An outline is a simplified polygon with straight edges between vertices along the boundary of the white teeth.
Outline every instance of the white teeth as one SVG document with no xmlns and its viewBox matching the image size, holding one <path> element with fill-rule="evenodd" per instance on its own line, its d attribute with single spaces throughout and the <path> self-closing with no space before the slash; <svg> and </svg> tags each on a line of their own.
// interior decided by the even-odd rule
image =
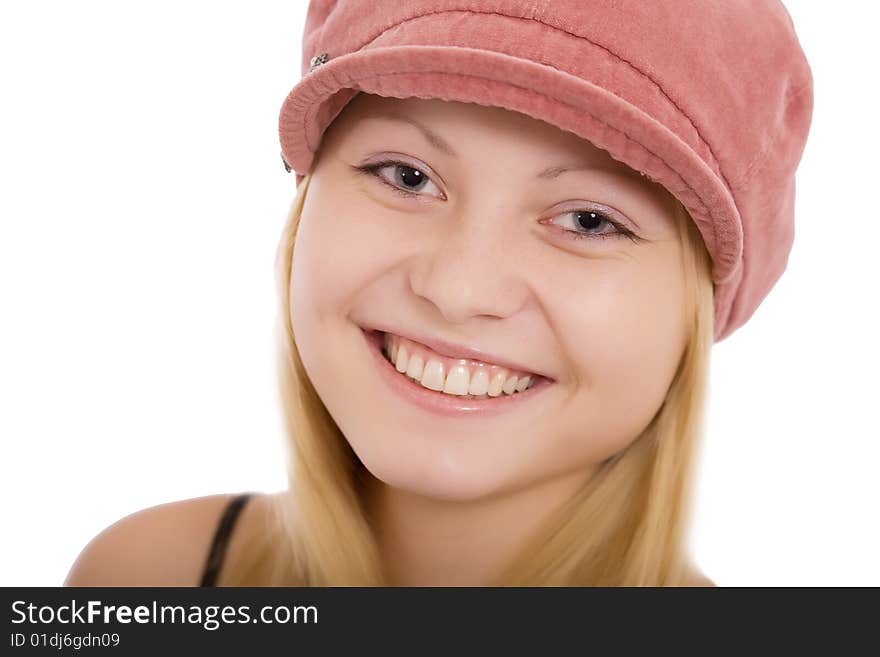
<svg viewBox="0 0 880 657">
<path fill-rule="evenodd" d="M 447 375 L 445 384 L 443 388 L 444 392 L 456 395 L 464 395 L 468 394 L 469 382 L 469 372 L 467 368 L 461 365 L 454 365 Z"/>
<path fill-rule="evenodd" d="M 400 346 L 398 350 L 397 357 L 395 364 L 397 370 L 402 373 L 406 373 L 408 362 L 408 355 L 407 350 L 405 346 Z"/>
<path fill-rule="evenodd" d="M 508 395 L 524 391 L 532 386 L 533 380 L 531 376 L 517 377 L 502 371 L 496 372 L 490 381 L 487 371 L 480 367 L 471 378 L 469 368 L 462 365 L 455 365 L 448 373 L 444 372 L 443 365 L 439 360 L 432 358 L 425 364 L 420 354 L 409 354 L 405 345 L 396 345 L 387 332 L 384 337 L 383 352 L 394 365 L 397 371 L 420 383 L 424 387 L 449 394 L 460 396 L 466 395 L 496 397 L 503 393 Z"/>
<path fill-rule="evenodd" d="M 480 369 L 471 378 L 468 394 L 475 395 L 483 395 L 487 393 L 489 382 L 488 374 L 484 370 Z"/>
<path fill-rule="evenodd" d="M 422 357 L 418 354 L 414 354 L 409 359 L 406 371 L 406 375 L 413 379 L 420 380 L 422 377 L 424 370 L 424 365 Z"/>
<path fill-rule="evenodd" d="M 398 354 L 398 345 L 392 341 L 390 333 L 383 333 L 383 352 L 388 356 L 389 356 L 392 363 L 396 363 Z"/>
<path fill-rule="evenodd" d="M 437 391 L 442 391 L 444 387 L 444 376 L 442 364 L 437 360 L 433 359 L 429 359 L 424 369 L 420 382 L 422 386 Z M 403 351 L 405 347 L 401 346 L 399 351 Z"/>
<path fill-rule="evenodd" d="M 522 392 L 530 386 L 532 381 L 531 375 L 526 377 L 519 378 L 515 390 L 518 392 Z"/>
<path fill-rule="evenodd" d="M 491 397 L 498 397 L 502 392 L 503 385 L 505 380 L 505 374 L 502 372 L 497 372 L 492 379 L 487 390 L 487 394 Z"/>
</svg>

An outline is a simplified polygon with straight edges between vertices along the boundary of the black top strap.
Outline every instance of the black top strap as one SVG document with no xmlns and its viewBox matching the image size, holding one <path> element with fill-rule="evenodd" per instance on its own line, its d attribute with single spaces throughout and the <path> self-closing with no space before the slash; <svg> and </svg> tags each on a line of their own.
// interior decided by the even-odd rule
<svg viewBox="0 0 880 657">
<path fill-rule="evenodd" d="M 200 587 L 216 586 L 216 581 L 223 563 L 230 536 L 240 512 L 249 499 L 255 494 L 251 492 L 237 494 L 227 505 L 215 531 L 208 558 L 205 562 Z"/>
</svg>

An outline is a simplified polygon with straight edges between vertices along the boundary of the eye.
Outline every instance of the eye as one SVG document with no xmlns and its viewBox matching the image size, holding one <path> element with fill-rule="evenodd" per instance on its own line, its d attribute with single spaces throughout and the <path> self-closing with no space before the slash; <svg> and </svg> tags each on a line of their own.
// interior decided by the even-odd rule
<svg viewBox="0 0 880 657">
<path fill-rule="evenodd" d="M 612 218 L 612 212 L 590 207 L 567 212 L 556 216 L 573 218 L 574 229 L 562 229 L 566 237 L 576 240 L 627 237 L 635 244 L 643 240 L 624 226 L 622 222 Z M 401 160 L 390 159 L 353 168 L 358 172 L 373 176 L 396 193 L 406 198 L 421 197 L 425 195 L 408 188 L 424 186 L 426 182 L 435 185 L 425 173 Z M 381 174 L 384 169 L 393 169 L 392 180 Z M 445 195 L 438 189 L 441 197 L 445 199 Z M 605 230 L 592 232 L 604 226 Z"/>
<path fill-rule="evenodd" d="M 626 237 L 635 243 L 642 240 L 619 221 L 612 218 L 610 212 L 600 211 L 597 207 L 570 211 L 557 216 L 570 218 L 569 223 L 573 225 L 574 229 L 563 229 L 567 237 L 578 240 L 586 238 L 591 239 L 601 239 Z"/>
<path fill-rule="evenodd" d="M 419 169 L 399 160 L 387 160 L 362 166 L 354 167 L 357 171 L 374 177 L 400 195 L 410 198 L 423 196 L 419 191 L 424 188 L 426 182 L 436 186 L 426 174 Z M 391 179 L 380 172 L 386 169 L 391 169 Z M 440 198 L 445 198 L 444 194 L 438 189 Z"/>
</svg>

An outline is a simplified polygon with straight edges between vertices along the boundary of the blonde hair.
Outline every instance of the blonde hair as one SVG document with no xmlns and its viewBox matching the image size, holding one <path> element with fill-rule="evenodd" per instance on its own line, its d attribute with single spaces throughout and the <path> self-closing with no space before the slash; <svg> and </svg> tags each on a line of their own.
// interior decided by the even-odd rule
<svg viewBox="0 0 880 657">
<path fill-rule="evenodd" d="M 676 221 L 681 239 L 686 300 L 683 310 L 689 337 L 665 399 L 650 423 L 632 443 L 604 463 L 581 491 L 553 514 L 495 583 L 500 586 L 688 586 L 707 582 L 694 568 L 686 549 L 687 531 L 690 525 L 693 478 L 701 435 L 713 331 L 713 290 L 710 260 L 699 231 L 681 203 L 674 198 Z M 289 489 L 273 499 L 272 513 L 264 531 L 250 541 L 244 558 L 228 565 L 224 585 L 349 586 L 388 586 L 362 495 L 364 482 L 370 477 L 329 414 L 303 368 L 290 319 L 290 286 L 292 253 L 311 174 L 300 182 L 277 250 L 276 269 L 280 310 L 277 323 L 279 391 L 287 446 Z"/>
</svg>

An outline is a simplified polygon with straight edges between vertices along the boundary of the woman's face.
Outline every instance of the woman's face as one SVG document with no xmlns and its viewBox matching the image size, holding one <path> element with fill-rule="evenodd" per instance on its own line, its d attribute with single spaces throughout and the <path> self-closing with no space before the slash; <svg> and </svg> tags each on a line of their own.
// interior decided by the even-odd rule
<svg viewBox="0 0 880 657">
<path fill-rule="evenodd" d="M 680 244 L 669 193 L 588 142 L 551 125 L 505 109 L 438 100 L 386 98 L 359 93 L 324 134 L 299 225 L 292 264 L 291 317 L 302 362 L 316 390 L 358 457 L 375 477 L 391 486 L 434 498 L 468 500 L 582 476 L 636 439 L 662 404 L 685 344 Z M 362 329 L 378 329 L 413 339 L 409 353 L 438 356 L 420 341 L 442 340 L 476 349 L 553 380 L 548 385 L 478 401 L 426 389 L 398 388 L 391 379 L 416 387 L 412 379 L 381 360 Z M 400 390 L 425 394 L 484 410 L 438 412 L 415 402 Z M 490 361 L 465 369 L 473 377 L 480 369 L 493 378 L 508 376 Z M 388 160 L 398 160 L 404 165 L 385 165 L 370 173 L 357 169 Z M 409 121 L 418 122 L 443 141 L 428 138 Z"/>
</svg>

